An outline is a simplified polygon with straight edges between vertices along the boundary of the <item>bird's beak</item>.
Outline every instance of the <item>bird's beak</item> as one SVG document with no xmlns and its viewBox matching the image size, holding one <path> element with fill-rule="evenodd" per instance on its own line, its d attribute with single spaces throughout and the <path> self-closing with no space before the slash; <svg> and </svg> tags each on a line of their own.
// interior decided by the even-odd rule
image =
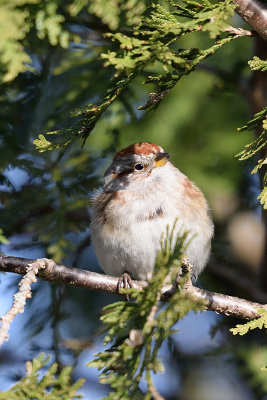
<svg viewBox="0 0 267 400">
<path fill-rule="evenodd" d="M 160 152 L 156 155 L 155 160 L 155 167 L 157 167 L 164 166 L 167 162 L 169 158 L 171 155 L 170 153 L 166 153 Z"/>
</svg>

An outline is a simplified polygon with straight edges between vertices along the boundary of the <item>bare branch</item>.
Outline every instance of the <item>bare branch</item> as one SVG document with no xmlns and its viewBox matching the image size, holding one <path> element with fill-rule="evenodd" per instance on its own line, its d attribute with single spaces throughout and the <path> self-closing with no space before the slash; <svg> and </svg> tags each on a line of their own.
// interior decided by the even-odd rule
<svg viewBox="0 0 267 400">
<path fill-rule="evenodd" d="M 54 281 L 93 290 L 119 294 L 117 290 L 118 278 L 96 273 L 81 269 L 78 269 L 57 264 L 51 260 L 43 259 L 45 265 L 45 269 L 39 270 L 38 275 L 41 279 L 49 281 Z M 258 317 L 258 309 L 263 308 L 267 310 L 267 304 L 260 304 L 236 297 L 213 292 L 198 288 L 192 285 L 190 280 L 184 289 L 193 301 L 202 301 L 207 309 L 221 314 L 230 315 L 240 318 L 250 320 Z M 22 274 L 26 274 L 28 265 L 33 263 L 36 260 L 6 256 L 0 256 L 0 271 Z M 173 293 L 173 288 L 167 287 L 163 294 L 162 292 L 161 300 L 166 301 L 170 298 Z M 141 281 L 132 281 L 134 288 L 141 291 L 147 284 L 147 282 Z"/>
<path fill-rule="evenodd" d="M 267 7 L 261 2 L 257 0 L 234 0 L 234 2 L 237 6 L 235 10 L 252 28 L 254 30 L 264 39 L 267 40 Z"/>
<path fill-rule="evenodd" d="M 253 37 L 253 36 L 257 35 L 257 33 L 253 31 L 246 30 L 241 28 L 236 28 L 232 26 L 229 26 L 225 28 L 225 32 L 232 34 L 236 37 L 249 36 Z"/>
<path fill-rule="evenodd" d="M 264 305 L 236 297 L 226 295 L 202 289 L 196 287 L 191 284 L 187 289 L 187 292 L 193 300 L 198 301 L 203 301 L 207 310 L 215 311 L 217 313 L 249 320 L 254 319 L 258 317 L 258 309 L 267 309 L 267 304 Z"/>
<path fill-rule="evenodd" d="M 36 260 L 31 264 L 29 263 L 26 268 L 25 275 L 19 283 L 20 288 L 18 292 L 14 296 L 13 304 L 6 314 L 1 318 L 0 339 L 0 348 L 3 342 L 8 340 L 9 336 L 8 332 L 11 324 L 13 320 L 18 313 L 23 313 L 27 298 L 29 298 L 32 296 L 31 289 L 31 284 L 37 281 L 36 276 L 41 267 L 42 269 L 44 265 L 38 261 L 40 260 Z"/>
</svg>

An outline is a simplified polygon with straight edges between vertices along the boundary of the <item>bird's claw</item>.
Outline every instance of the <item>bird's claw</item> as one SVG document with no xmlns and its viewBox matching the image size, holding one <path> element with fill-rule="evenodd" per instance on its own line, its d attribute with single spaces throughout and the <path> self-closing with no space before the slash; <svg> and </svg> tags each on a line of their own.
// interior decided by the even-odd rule
<svg viewBox="0 0 267 400">
<path fill-rule="evenodd" d="M 124 272 L 119 279 L 118 282 L 117 289 L 119 293 L 120 291 L 120 289 L 125 289 L 132 288 L 133 286 L 132 280 L 130 274 L 126 272 Z M 129 294 L 126 294 L 126 299 L 128 302 L 130 297 Z"/>
</svg>

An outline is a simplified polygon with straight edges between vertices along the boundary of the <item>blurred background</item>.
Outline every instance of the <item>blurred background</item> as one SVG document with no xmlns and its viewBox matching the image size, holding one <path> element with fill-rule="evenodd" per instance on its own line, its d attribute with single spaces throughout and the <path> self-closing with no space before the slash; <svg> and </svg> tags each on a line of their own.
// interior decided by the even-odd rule
<svg viewBox="0 0 267 400">
<path fill-rule="evenodd" d="M 28 12 L 41 17 L 42 8 L 57 4 L 56 15 L 64 16 L 64 28 L 71 36 L 66 49 L 60 45 L 60 35 L 55 43 L 37 27 L 28 31 L 26 47 L 32 60 L 30 68 L 9 80 L 2 73 L 3 83 L 0 89 L 0 172 L 0 226 L 4 235 L 0 249 L 3 254 L 30 258 L 49 257 L 66 265 L 100 272 L 90 241 L 90 195 L 101 186 L 102 176 L 115 151 L 136 141 L 150 141 L 158 144 L 172 155 L 171 161 L 203 190 L 208 200 L 216 228 L 211 261 L 197 283 L 206 289 L 267 303 L 266 282 L 260 281 L 259 276 L 265 254 L 265 228 L 262 222 L 262 212 L 257 197 L 260 192 L 260 178 L 250 173 L 256 161 L 240 162 L 236 156 L 254 137 L 254 132 L 237 133 L 237 128 L 245 124 L 258 109 L 251 95 L 257 76 L 249 70 L 248 61 L 255 52 L 256 38 L 244 37 L 227 44 L 180 81 L 153 112 L 139 111 L 138 107 L 145 103 L 154 86 L 144 84 L 145 77 L 160 67 L 155 65 L 136 78 L 107 110 L 83 146 L 79 140 L 66 149 L 37 153 L 33 141 L 40 134 L 60 128 L 71 128 L 70 112 L 81 105 L 100 100 L 109 86 L 114 72 L 111 68 L 104 68 L 100 55 L 114 46 L 103 34 L 112 30 L 119 31 L 125 24 L 125 16 L 123 12 L 106 20 L 95 5 L 83 7 L 75 13 L 65 11 L 73 4 L 47 1 L 46 5 L 21 3 L 21 9 L 28 7 Z M 210 312 L 190 313 L 175 327 L 179 330 L 161 350 L 166 372 L 156 377 L 156 385 L 167 400 L 177 399 L 200 400 L 242 400 L 267 399 L 267 374 L 259 369 L 267 364 L 266 336 L 261 332 L 252 332 L 244 337 L 234 337 L 228 330 L 240 321 Z M 6 390 L 24 374 L 24 363 L 42 351 L 52 355 L 61 366 L 69 364 L 74 366 L 73 378 L 86 377 L 86 384 L 81 390 L 87 399 L 96 400 L 108 393 L 109 389 L 98 382 L 96 370 L 84 366 L 102 347 L 101 325 L 99 321 L 102 307 L 118 299 L 112 295 L 40 281 L 33 286 L 34 294 L 27 304 L 24 314 L 17 316 L 11 327 L 10 339 L 0 350 L 0 390 Z M 0 273 L 0 316 L 9 309 L 20 278 L 14 274 Z M 202 32 L 195 32 L 179 40 L 179 46 L 205 48 L 209 40 Z M 235 16 L 232 23 L 244 27 L 240 18 Z M 114 4 L 114 9 L 122 7 L 119 2 Z M 52 10 L 50 24 L 55 23 Z"/>
</svg>

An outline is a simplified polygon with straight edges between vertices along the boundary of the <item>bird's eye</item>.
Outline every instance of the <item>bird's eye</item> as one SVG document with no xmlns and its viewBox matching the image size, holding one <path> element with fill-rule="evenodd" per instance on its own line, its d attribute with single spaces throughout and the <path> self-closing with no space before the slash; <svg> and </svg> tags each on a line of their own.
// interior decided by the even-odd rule
<svg viewBox="0 0 267 400">
<path fill-rule="evenodd" d="M 140 163 L 136 164 L 134 168 L 137 170 L 142 170 L 144 167 L 144 165 Z"/>
</svg>

